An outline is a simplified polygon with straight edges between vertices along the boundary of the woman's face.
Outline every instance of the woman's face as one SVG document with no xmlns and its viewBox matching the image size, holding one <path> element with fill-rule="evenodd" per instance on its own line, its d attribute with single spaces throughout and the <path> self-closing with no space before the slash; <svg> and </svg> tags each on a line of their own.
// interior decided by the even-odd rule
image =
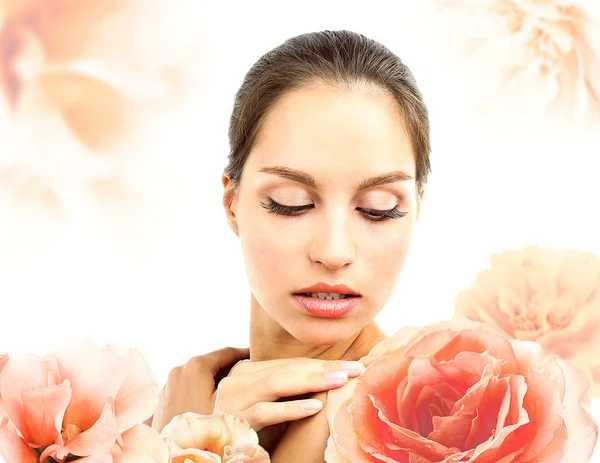
<svg viewBox="0 0 600 463">
<path fill-rule="evenodd" d="M 412 231 L 419 214 L 420 197 L 415 184 L 415 156 L 400 112 L 391 96 L 376 87 L 366 87 L 349 90 L 316 83 L 287 93 L 270 110 L 244 168 L 239 186 L 227 211 L 230 224 L 241 240 L 246 270 L 254 297 L 268 315 L 300 342 L 315 346 L 333 345 L 349 339 L 375 318 L 392 295 L 410 244 Z M 361 294 L 350 312 L 326 317 L 306 310 L 295 294 L 317 283 L 346 286 Z M 226 194 L 231 186 L 225 177 Z"/>
</svg>

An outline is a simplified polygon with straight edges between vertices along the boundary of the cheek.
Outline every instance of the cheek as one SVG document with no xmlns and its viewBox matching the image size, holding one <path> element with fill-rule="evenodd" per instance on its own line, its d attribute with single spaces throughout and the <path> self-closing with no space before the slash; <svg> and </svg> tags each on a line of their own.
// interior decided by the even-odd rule
<svg viewBox="0 0 600 463">
<path fill-rule="evenodd" d="M 282 230 L 281 226 L 274 225 L 274 218 L 260 210 L 254 210 L 246 205 L 247 212 L 238 219 L 240 236 L 247 276 L 253 291 L 256 296 L 260 294 L 268 295 L 273 293 L 273 287 L 285 287 L 290 284 L 286 280 L 286 275 L 292 273 L 294 265 L 300 262 L 302 249 L 298 242 L 292 239 L 293 234 Z"/>
<path fill-rule="evenodd" d="M 412 224 L 408 223 L 402 227 L 391 227 L 387 230 L 374 234 L 368 245 L 364 248 L 363 253 L 365 265 L 368 269 L 368 273 L 371 277 L 373 285 L 382 290 L 382 294 L 390 295 L 394 290 L 410 246 L 412 231 Z"/>
</svg>

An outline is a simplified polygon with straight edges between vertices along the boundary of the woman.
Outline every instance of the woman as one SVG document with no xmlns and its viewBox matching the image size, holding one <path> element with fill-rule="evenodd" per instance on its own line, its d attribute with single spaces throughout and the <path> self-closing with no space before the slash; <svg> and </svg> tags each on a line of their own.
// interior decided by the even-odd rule
<svg viewBox="0 0 600 463">
<path fill-rule="evenodd" d="M 226 349 L 196 358 L 171 372 L 152 426 L 161 429 L 173 415 L 187 411 L 232 413 L 246 419 L 259 434 L 263 446 L 270 450 L 272 461 L 322 461 L 328 431 L 322 410 L 327 390 L 339 387 L 362 372 L 356 362 L 386 337 L 373 320 L 390 299 L 408 250 L 430 167 L 429 122 L 426 108 L 410 70 L 384 46 L 359 34 L 346 31 L 327 31 L 294 37 L 260 58 L 248 73 L 237 94 L 229 126 L 230 156 L 222 179 L 224 187 L 223 203 L 228 223 L 240 239 L 251 290 L 250 349 Z M 228 371 L 234 363 L 249 356 L 249 360 Z"/>
</svg>

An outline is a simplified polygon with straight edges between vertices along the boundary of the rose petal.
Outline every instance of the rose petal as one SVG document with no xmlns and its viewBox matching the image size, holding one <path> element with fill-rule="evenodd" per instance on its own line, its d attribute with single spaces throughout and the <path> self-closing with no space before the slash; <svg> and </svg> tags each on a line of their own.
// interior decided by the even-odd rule
<svg viewBox="0 0 600 463">
<path fill-rule="evenodd" d="M 497 291 L 495 290 L 490 290 L 470 288 L 459 293 L 456 299 L 454 318 L 467 318 L 474 321 L 488 323 L 498 327 L 510 335 L 514 335 L 515 327 L 511 319 L 505 311 L 500 310 Z"/>
<path fill-rule="evenodd" d="M 403 351 L 405 347 L 419 331 L 419 328 L 415 327 L 405 327 L 397 332 L 391 337 L 381 342 L 371 349 L 368 355 L 360 359 L 360 361 L 365 367 L 370 365 L 374 361 L 384 356 Z"/>
<path fill-rule="evenodd" d="M 13 0 L 4 3 L 9 4 L 6 16 L 13 22 L 27 22 L 39 37 L 44 46 L 46 54 L 53 59 L 58 61 L 71 60 L 81 52 L 92 31 L 93 26 L 115 12 L 115 8 L 120 4 L 121 0 L 90 0 L 83 6 L 72 0 L 56 0 L 39 2 L 30 0 L 23 2 Z"/>
<path fill-rule="evenodd" d="M 17 433 L 15 429 L 6 417 L 0 417 L 0 455 L 6 462 L 33 463 L 39 463 L 38 458 L 34 452 Z"/>
<path fill-rule="evenodd" d="M 326 448 L 324 456 L 326 463 L 352 463 L 350 459 L 345 455 L 341 449 L 338 449 L 334 443 L 333 438 L 330 436 L 328 439 Z"/>
<path fill-rule="evenodd" d="M 366 402 L 371 394 L 376 396 L 379 405 L 382 409 L 384 414 L 392 421 L 396 423 L 401 423 L 401 410 L 398 409 L 397 386 L 407 376 L 409 367 L 411 363 L 409 359 L 392 357 L 384 357 L 372 363 L 368 368 L 356 381 L 354 392 L 355 404 Z M 355 421 L 355 425 L 359 425 L 361 419 L 360 412 L 356 410 L 358 414 L 352 414 Z"/>
<path fill-rule="evenodd" d="M 331 434 L 330 438 L 335 449 L 335 453 L 333 448 L 328 449 L 329 455 L 333 462 L 337 463 L 337 457 L 343 462 L 362 463 L 366 463 L 370 461 L 369 456 L 361 448 L 358 440 L 349 410 L 352 399 L 348 398 L 340 407 L 340 408 L 331 415 L 330 422 L 330 430 Z M 329 403 L 329 393 L 327 398 Z"/>
<path fill-rule="evenodd" d="M 193 412 L 189 412 L 174 417 L 161 433 L 161 437 L 170 439 L 175 445 L 182 449 L 208 449 L 208 451 L 221 457 L 224 455 L 225 447 L 229 445 L 234 448 L 244 444 L 259 445 L 258 436 L 254 430 L 242 419 L 236 416 L 225 413 L 221 413 L 214 415 L 201 415 Z"/>
<path fill-rule="evenodd" d="M 122 434 L 123 446 L 118 455 L 113 455 L 114 463 L 169 463 L 169 450 L 159 433 L 146 425 L 137 425 Z"/>
<path fill-rule="evenodd" d="M 131 103 L 126 96 L 120 93 L 109 84 L 84 75 L 64 72 L 60 73 L 56 72 L 39 75 L 39 83 L 50 104 L 58 109 L 68 127 L 83 145 L 93 150 L 101 151 L 109 149 L 123 140 L 127 132 L 131 130 L 132 117 L 131 110 Z"/>
<path fill-rule="evenodd" d="M 595 447 L 598 440 L 598 423 L 594 420 L 589 411 L 585 407 L 589 404 L 588 395 L 588 390 L 589 384 L 586 378 L 581 371 L 576 368 L 569 362 L 560 359 L 556 359 L 557 363 L 563 371 L 567 386 L 563 402 L 564 405 L 563 416 L 568 432 L 567 454 L 569 455 L 569 463 L 582 463 L 590 461 Z"/>
<path fill-rule="evenodd" d="M 98 420 L 90 427 L 82 433 L 77 435 L 69 442 L 63 446 L 59 445 L 55 445 L 47 447 L 40 457 L 42 461 L 49 456 L 61 459 L 65 458 L 69 454 L 80 456 L 89 456 L 109 450 L 116 441 L 119 436 L 119 431 L 116 423 L 113 399 L 109 398 L 106 402 L 105 406 Z"/>
<path fill-rule="evenodd" d="M 9 359 L 9 357 L 8 353 L 0 353 L 0 374 L 2 370 L 2 369 Z"/>
<path fill-rule="evenodd" d="M 80 458 L 81 459 L 75 460 L 79 463 L 114 463 L 113 457 L 109 449 L 105 449 L 95 453 L 92 455 Z M 147 463 L 153 463 L 152 461 Z"/>
<path fill-rule="evenodd" d="M 28 444 L 34 448 L 43 447 L 53 444 L 59 437 L 61 433 L 64 414 L 71 398 L 72 393 L 69 380 L 65 380 L 62 384 L 28 392 L 22 394 L 23 406 L 23 412 L 25 417 L 25 426 L 22 431 L 24 435 L 28 436 Z"/>
<path fill-rule="evenodd" d="M 166 437 L 165 441 L 168 447 L 170 458 L 172 462 L 182 462 L 186 463 L 190 461 L 193 463 L 222 463 L 221 456 L 209 451 L 193 448 L 182 448 L 170 438 Z"/>
<path fill-rule="evenodd" d="M 32 442 L 35 437 L 24 434 L 27 427 L 27 417 L 24 409 L 23 396 L 30 392 L 58 385 L 61 381 L 56 360 L 52 355 L 43 357 L 32 355 L 24 355 L 10 359 L 6 362 L 0 376 L 0 391 L 2 391 L 2 398 L 7 415 L 23 435 L 26 442 Z"/>
<path fill-rule="evenodd" d="M 136 424 L 145 420 L 151 416 L 158 405 L 160 388 L 159 381 L 140 351 L 136 349 L 127 349 L 112 344 L 110 347 L 114 355 L 122 361 L 127 373 L 115 399 L 116 416 L 119 429 L 128 429 Z"/>
<path fill-rule="evenodd" d="M 158 387 L 147 364 L 137 349 L 126 349 L 111 345 L 101 348 L 88 340 L 59 350 L 57 354 L 61 376 L 71 378 L 73 397 L 65 415 L 65 423 L 78 423 L 79 429 L 86 430 L 97 420 L 105 407 L 107 398 L 115 398 L 115 412 L 119 429 L 125 429 L 146 418 L 151 414 L 158 391 Z"/>
<path fill-rule="evenodd" d="M 226 446 L 223 458 L 223 463 L 234 463 L 243 461 L 249 463 L 270 463 L 270 458 L 267 452 L 262 447 L 247 443 L 234 448 L 230 446 Z"/>
</svg>

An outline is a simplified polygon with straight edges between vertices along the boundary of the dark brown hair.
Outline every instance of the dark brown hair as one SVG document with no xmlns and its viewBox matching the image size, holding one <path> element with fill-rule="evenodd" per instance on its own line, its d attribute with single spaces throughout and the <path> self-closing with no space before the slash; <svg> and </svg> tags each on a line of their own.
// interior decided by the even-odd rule
<svg viewBox="0 0 600 463">
<path fill-rule="evenodd" d="M 243 168 L 256 140 L 261 124 L 269 110 L 284 93 L 314 81 L 322 81 L 335 85 L 351 86 L 366 82 L 374 84 L 386 90 L 394 97 L 403 116 L 415 155 L 417 188 L 422 188 L 430 172 L 430 144 L 428 111 L 411 72 L 394 53 L 381 44 L 358 33 L 343 30 L 310 33 L 293 37 L 261 57 L 248 72 L 235 97 L 229 128 L 230 153 L 225 171 L 235 186 L 240 182 Z"/>
</svg>

